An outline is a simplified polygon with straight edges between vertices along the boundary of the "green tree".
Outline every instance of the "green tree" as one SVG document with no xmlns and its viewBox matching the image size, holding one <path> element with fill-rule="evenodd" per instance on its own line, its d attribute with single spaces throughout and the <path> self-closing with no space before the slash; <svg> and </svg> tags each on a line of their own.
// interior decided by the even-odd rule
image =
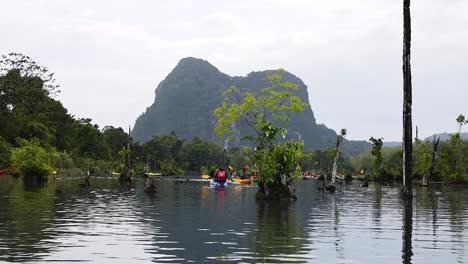
<svg viewBox="0 0 468 264">
<path fill-rule="evenodd" d="M 35 138 L 39 139 L 43 145 L 48 144 L 56 146 L 60 151 L 69 148 L 67 144 L 71 136 L 72 132 L 71 126 L 74 122 L 73 118 L 69 115 L 61 103 L 49 97 L 49 93 L 44 87 L 44 81 L 37 76 L 21 74 L 22 69 L 16 69 L 14 68 L 0 76 L 0 124 L 0 135 L 4 136 L 6 140 L 12 144 L 17 145 L 15 141 L 17 137 L 26 138 L 26 139 Z"/>
<path fill-rule="evenodd" d="M 180 158 L 181 149 L 184 141 L 179 139 L 173 130 L 169 135 L 153 136 L 151 140 L 147 142 L 143 145 L 143 155 L 142 160 L 148 160 L 151 166 L 155 169 L 160 165 L 160 161 L 170 160 L 174 159 L 178 162 Z"/>
<path fill-rule="evenodd" d="M 456 165 L 462 176 L 464 176 L 466 172 L 464 164 L 463 164 L 466 154 L 463 150 L 463 138 L 462 138 L 460 133 L 462 132 L 463 127 L 468 121 L 466 120 L 464 115 L 460 114 L 457 118 L 456 120 L 459 125 L 458 133 L 457 134 L 452 136 L 456 150 L 457 154 L 456 161 L 457 159 L 457 163 Z"/>
<path fill-rule="evenodd" d="M 468 141 L 462 139 L 459 133 L 454 133 L 451 137 L 449 141 L 441 146 L 439 161 L 436 167 L 437 171 L 441 174 L 442 179 L 446 182 L 451 181 L 468 181 L 467 169 L 468 159 Z"/>
<path fill-rule="evenodd" d="M 457 117 L 457 119 L 456 120 L 459 125 L 458 133 L 461 133 L 462 131 L 463 126 L 467 123 L 468 123 L 467 119 L 466 121 L 465 118 L 465 116 L 461 114 Z"/>
<path fill-rule="evenodd" d="M 180 156 L 181 161 L 189 163 L 188 169 L 192 171 L 198 171 L 202 167 L 218 167 L 221 165 L 226 166 L 226 160 L 223 160 L 223 150 L 220 146 L 213 142 L 205 141 L 197 137 L 194 137 L 191 142 L 184 142 L 183 147 L 182 145 Z"/>
<path fill-rule="evenodd" d="M 43 81 L 43 87 L 47 94 L 52 96 L 57 94 L 61 91 L 58 90 L 59 86 L 56 82 L 56 79 L 54 78 L 54 74 L 49 71 L 47 67 L 41 65 L 28 56 L 20 53 L 14 53 L 14 52 L 6 55 L 2 55 L 0 59 L 0 75 L 4 74 L 12 69 L 16 69 L 20 70 L 21 76 L 26 77 L 36 77 Z"/>
<path fill-rule="evenodd" d="M 415 152 L 414 163 L 414 172 L 417 176 L 425 178 L 427 178 L 431 164 L 432 159 L 431 150 L 431 144 L 427 141 L 416 140 L 414 148 Z"/>
<path fill-rule="evenodd" d="M 91 125 L 87 120 L 83 120 L 75 123 L 75 134 L 73 138 L 74 144 L 74 155 L 83 158 L 88 158 L 94 160 L 110 160 L 110 151 L 109 147 L 99 129 L 96 125 Z"/>
<path fill-rule="evenodd" d="M 251 141 L 255 146 L 250 158 L 258 168 L 259 174 L 259 187 L 258 197 L 263 197 L 269 199 L 278 199 L 282 197 L 295 197 L 291 190 L 290 184 L 294 178 L 300 176 L 299 160 L 302 155 L 303 142 L 293 142 L 277 143 L 277 136 L 281 135 L 284 141 L 287 132 L 284 126 L 290 119 L 290 114 L 301 112 L 306 105 L 300 98 L 292 93 L 298 89 L 298 85 L 288 82 L 282 82 L 281 70 L 266 73 L 270 86 L 264 88 L 257 94 L 246 92 L 241 94 L 237 88 L 233 86 L 223 93 L 224 99 L 221 105 L 215 109 L 214 114 L 217 119 L 215 131 L 219 137 L 233 138 L 233 125 L 237 122 L 243 122 L 252 128 L 253 132 L 243 138 Z M 235 98 L 241 98 L 240 102 Z"/>
<path fill-rule="evenodd" d="M 0 135 L 0 169 L 8 168 L 10 164 L 11 160 L 11 145 L 4 139 Z"/>
<path fill-rule="evenodd" d="M 384 172 L 383 163 L 382 150 L 383 142 L 383 138 L 379 138 L 377 139 L 372 137 L 368 140 L 372 143 L 372 147 L 371 154 L 375 157 L 373 169 L 373 173 L 374 177 L 382 178 Z"/>
<path fill-rule="evenodd" d="M 170 160 L 159 161 L 162 175 L 172 175 L 183 174 L 184 172 L 184 170 L 180 168 L 179 167 L 177 163 L 174 159 L 170 159 Z"/>
<path fill-rule="evenodd" d="M 120 158 L 118 153 L 121 148 L 126 145 L 128 136 L 125 132 L 121 127 L 117 128 L 116 128 L 112 126 L 105 126 L 102 130 L 102 134 L 105 141 L 109 147 L 112 158 L 116 159 Z"/>
<path fill-rule="evenodd" d="M 12 161 L 16 164 L 16 168 L 20 175 L 26 177 L 32 178 L 36 182 L 47 180 L 47 176 L 51 175 L 54 170 L 53 165 L 55 151 L 47 150 L 40 146 L 37 140 L 32 140 L 18 139 L 20 147 L 14 149 L 12 153 Z"/>
<path fill-rule="evenodd" d="M 402 148 L 401 146 L 399 147 L 388 148 L 384 148 L 382 149 L 383 157 L 383 164 L 385 179 L 388 180 L 392 180 L 394 181 L 398 179 L 402 180 L 402 167 L 401 165 L 403 161 L 403 155 Z"/>
</svg>

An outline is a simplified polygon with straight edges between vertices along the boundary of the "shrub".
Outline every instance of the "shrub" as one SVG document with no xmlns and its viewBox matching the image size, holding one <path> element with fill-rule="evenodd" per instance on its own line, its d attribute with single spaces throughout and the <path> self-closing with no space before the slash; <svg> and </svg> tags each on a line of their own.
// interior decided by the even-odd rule
<svg viewBox="0 0 468 264">
<path fill-rule="evenodd" d="M 55 151 L 47 150 L 40 146 L 39 141 L 32 139 L 33 140 L 19 139 L 18 142 L 20 146 L 12 150 L 12 160 L 16 165 L 16 169 L 20 174 L 22 176 L 30 177 L 34 177 L 38 180 L 46 180 L 47 176 L 51 175 L 54 170 L 52 165 L 54 160 Z"/>
</svg>

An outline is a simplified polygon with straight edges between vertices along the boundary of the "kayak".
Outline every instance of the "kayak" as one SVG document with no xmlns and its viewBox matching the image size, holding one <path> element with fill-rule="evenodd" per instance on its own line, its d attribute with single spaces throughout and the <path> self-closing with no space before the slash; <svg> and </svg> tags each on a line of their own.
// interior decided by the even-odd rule
<svg viewBox="0 0 468 264">
<path fill-rule="evenodd" d="M 209 179 L 210 177 L 211 176 L 205 174 L 201 176 L 203 179 Z"/>
<path fill-rule="evenodd" d="M 248 178 L 250 179 L 245 179 L 235 178 L 233 179 L 236 183 L 243 184 L 250 184 L 252 183 L 252 179 Z"/>
<path fill-rule="evenodd" d="M 162 173 L 148 172 L 144 174 L 149 177 L 162 176 Z"/>
<path fill-rule="evenodd" d="M 112 172 L 112 175 L 115 176 L 120 176 L 120 173 L 116 172 Z"/>
<path fill-rule="evenodd" d="M 222 183 L 214 181 L 215 180 L 210 180 L 210 185 L 214 187 L 227 187 L 228 183 L 227 185 L 227 182 Z"/>
</svg>

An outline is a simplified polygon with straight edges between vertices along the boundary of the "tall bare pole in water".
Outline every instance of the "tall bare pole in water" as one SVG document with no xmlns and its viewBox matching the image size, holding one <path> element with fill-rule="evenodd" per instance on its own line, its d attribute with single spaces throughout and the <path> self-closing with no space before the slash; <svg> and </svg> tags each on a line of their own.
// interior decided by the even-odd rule
<svg viewBox="0 0 468 264">
<path fill-rule="evenodd" d="M 126 175 L 126 179 L 130 182 L 131 182 L 130 163 L 130 132 L 131 134 L 130 125 L 129 127 L 127 141 L 127 152 L 125 158 L 125 165 L 126 169 L 125 171 Z"/>
<path fill-rule="evenodd" d="M 403 178 L 404 192 L 406 196 L 412 197 L 412 153 L 413 149 L 412 142 L 412 88 L 411 65 L 410 61 L 411 57 L 411 28 L 410 5 L 410 0 L 404 0 L 403 7 L 404 28 L 403 47 L 403 87 L 404 91 L 403 112 Z"/>
</svg>

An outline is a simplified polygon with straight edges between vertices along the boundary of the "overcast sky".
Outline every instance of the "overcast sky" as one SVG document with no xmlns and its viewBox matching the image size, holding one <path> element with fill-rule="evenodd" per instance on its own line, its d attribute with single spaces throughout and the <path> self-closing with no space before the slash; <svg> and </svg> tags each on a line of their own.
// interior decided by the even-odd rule
<svg viewBox="0 0 468 264">
<path fill-rule="evenodd" d="M 402 0 L 284 0 L 180 1 L 170 0 L 126 1 L 40 1 L 0 0 L 0 53 L 20 52 L 28 55 L 54 72 L 62 91 L 58 98 L 71 113 L 78 117 L 89 117 L 100 126 L 109 125 L 126 127 L 134 124 L 135 120 L 154 101 L 154 90 L 176 65 L 181 58 L 191 56 L 207 60 L 223 72 L 230 75 L 245 75 L 250 72 L 282 67 L 301 78 L 308 87 L 310 102 L 318 123 L 323 123 L 333 129 L 347 128 L 351 139 L 368 139 L 372 136 L 383 137 L 385 141 L 402 141 L 402 83 L 401 57 L 402 51 Z M 461 113 L 468 115 L 468 0 L 412 0 L 413 40 L 412 44 L 413 92 L 413 124 L 418 125 L 421 138 L 437 132 L 457 131 L 456 117 Z"/>
</svg>

